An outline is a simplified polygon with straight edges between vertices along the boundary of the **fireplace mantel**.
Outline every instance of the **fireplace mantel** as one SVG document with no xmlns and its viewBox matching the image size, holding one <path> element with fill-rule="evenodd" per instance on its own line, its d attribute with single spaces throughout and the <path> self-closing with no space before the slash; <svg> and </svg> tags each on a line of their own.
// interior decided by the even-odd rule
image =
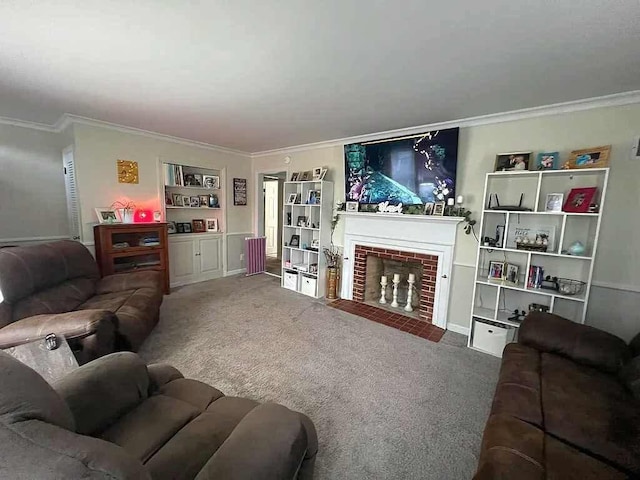
<svg viewBox="0 0 640 480">
<path fill-rule="evenodd" d="M 341 291 L 342 298 L 353 300 L 354 262 L 356 245 L 369 246 L 438 256 L 437 279 L 432 324 L 446 329 L 450 280 L 453 262 L 453 257 L 458 224 L 465 219 L 461 217 L 455 217 L 357 212 L 339 212 L 341 218 L 344 222 L 344 261 Z"/>
</svg>

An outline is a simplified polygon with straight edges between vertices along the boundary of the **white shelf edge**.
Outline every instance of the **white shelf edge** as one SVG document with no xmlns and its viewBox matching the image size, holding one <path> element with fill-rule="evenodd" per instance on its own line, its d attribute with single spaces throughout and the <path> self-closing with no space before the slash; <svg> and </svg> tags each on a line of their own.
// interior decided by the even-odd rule
<svg viewBox="0 0 640 480">
<path fill-rule="evenodd" d="M 550 256 L 562 258 L 567 258 L 592 261 L 593 257 L 580 256 L 563 254 L 547 252 L 540 252 L 514 249 L 510 248 L 502 248 L 486 246 L 480 245 L 479 248 L 485 250 L 491 250 L 526 254 L 530 253 L 534 255 Z"/>
<path fill-rule="evenodd" d="M 580 296 L 565 295 L 554 293 L 550 290 L 529 288 L 516 285 L 503 281 L 492 280 L 480 278 L 476 278 L 476 283 L 512 290 L 520 291 L 526 293 L 536 294 L 579 302 L 583 302 L 586 300 Z"/>
<path fill-rule="evenodd" d="M 483 213 L 509 214 L 526 215 L 534 215 L 557 216 L 587 217 L 598 217 L 601 213 L 593 213 L 589 212 L 585 213 L 567 212 L 550 212 L 528 211 L 500 210 L 488 209 L 484 209 Z"/>
</svg>

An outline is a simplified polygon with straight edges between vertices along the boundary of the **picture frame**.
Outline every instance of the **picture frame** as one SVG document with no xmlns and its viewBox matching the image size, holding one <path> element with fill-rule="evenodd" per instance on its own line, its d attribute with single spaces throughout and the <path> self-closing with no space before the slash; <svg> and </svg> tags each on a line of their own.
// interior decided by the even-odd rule
<svg viewBox="0 0 640 480">
<path fill-rule="evenodd" d="M 180 194 L 175 193 L 173 194 L 172 195 L 173 200 L 173 204 L 174 206 L 178 206 L 180 207 L 185 206 L 184 201 L 184 196 Z"/>
<path fill-rule="evenodd" d="M 313 248 L 318 249 L 320 244 L 319 239 L 315 238 L 314 238 L 311 243 L 311 248 Z"/>
<path fill-rule="evenodd" d="M 322 170 L 319 178 L 318 179 L 319 181 L 323 181 L 325 178 L 328 171 L 328 168 L 322 168 Z"/>
<path fill-rule="evenodd" d="M 158 223 L 162 221 L 162 212 L 160 211 L 153 211 L 153 221 Z"/>
<path fill-rule="evenodd" d="M 348 212 L 358 212 L 359 208 L 359 202 L 355 201 L 347 201 L 345 204 L 345 210 Z"/>
<path fill-rule="evenodd" d="M 298 216 L 296 225 L 299 227 L 306 227 L 308 217 L 304 216 Z"/>
<path fill-rule="evenodd" d="M 184 230 L 184 223 L 183 223 L 180 222 L 176 224 L 176 233 L 180 234 L 185 233 Z"/>
<path fill-rule="evenodd" d="M 192 233 L 192 224 L 188 222 L 184 222 L 182 223 L 183 227 L 183 233 Z"/>
<path fill-rule="evenodd" d="M 536 159 L 536 170 L 555 170 L 559 169 L 559 152 L 542 152 L 537 154 Z"/>
<path fill-rule="evenodd" d="M 445 208 L 445 202 L 436 202 L 435 201 L 432 215 L 437 216 L 444 216 Z"/>
<path fill-rule="evenodd" d="M 206 228 L 204 219 L 194 219 L 193 221 L 192 219 L 193 231 L 195 233 L 203 233 L 207 231 Z"/>
<path fill-rule="evenodd" d="M 293 172 L 291 175 L 291 181 L 293 182 L 298 181 L 300 174 L 299 172 Z"/>
<path fill-rule="evenodd" d="M 218 199 L 217 195 L 213 194 L 209 194 L 208 204 L 209 208 L 220 208 L 219 200 Z"/>
<path fill-rule="evenodd" d="M 288 195 L 287 202 L 289 204 L 295 204 L 297 197 L 297 193 L 291 193 Z"/>
<path fill-rule="evenodd" d="M 308 181 L 312 180 L 312 171 L 306 171 L 302 172 L 300 178 L 299 176 L 299 181 Z"/>
<path fill-rule="evenodd" d="M 318 180 L 319 182 L 322 173 L 323 167 L 315 167 L 312 172 L 312 180 Z"/>
<path fill-rule="evenodd" d="M 100 224 L 115 224 L 122 223 L 122 219 L 117 209 L 108 208 L 104 207 L 105 208 L 95 208 L 96 215 Z"/>
<path fill-rule="evenodd" d="M 572 213 L 589 213 L 589 208 L 595 197 L 597 192 L 597 187 L 584 187 L 582 188 L 575 188 L 571 189 L 564 204 L 562 211 Z"/>
<path fill-rule="evenodd" d="M 247 206 L 247 179 L 243 178 L 233 178 L 233 197 L 235 206 Z"/>
<path fill-rule="evenodd" d="M 497 261 L 489 261 L 488 278 L 490 280 L 503 280 L 504 278 L 505 266 L 505 262 Z"/>
<path fill-rule="evenodd" d="M 435 207 L 435 202 L 428 202 L 424 204 L 424 209 L 423 214 L 426 215 L 433 215 L 434 205 Z"/>
<path fill-rule="evenodd" d="M 294 234 L 291 237 L 289 244 L 290 248 L 291 247 L 299 248 L 300 244 L 300 235 Z"/>
<path fill-rule="evenodd" d="M 167 230 L 168 234 L 175 234 L 177 233 L 177 229 L 176 222 L 174 221 L 168 221 L 167 224 Z"/>
<path fill-rule="evenodd" d="M 193 208 L 196 207 L 200 207 L 200 197 L 198 196 L 191 196 L 190 199 L 189 206 Z"/>
<path fill-rule="evenodd" d="M 195 186 L 202 187 L 202 181 L 203 179 L 202 174 L 194 173 L 186 173 L 183 178 L 183 182 L 185 186 Z"/>
<path fill-rule="evenodd" d="M 182 197 L 182 206 L 186 207 L 190 207 L 190 201 L 191 197 L 184 195 Z"/>
<path fill-rule="evenodd" d="M 609 166 L 609 160 L 611 148 L 611 145 L 606 145 L 597 147 L 587 148 L 579 150 L 575 150 L 571 152 L 569 158 L 562 168 L 566 169 L 604 168 Z"/>
<path fill-rule="evenodd" d="M 524 171 L 529 170 L 529 164 L 532 153 L 531 151 L 524 151 L 522 152 L 514 152 L 497 154 L 494 169 L 495 172 L 502 171 Z"/>
<path fill-rule="evenodd" d="M 203 175 L 202 178 L 202 185 L 204 188 L 211 189 L 220 189 L 220 177 L 216 175 Z"/>
<path fill-rule="evenodd" d="M 216 218 L 208 218 L 210 219 L 205 219 L 205 224 L 207 233 L 208 232 L 218 232 L 219 228 L 218 219 Z"/>
<path fill-rule="evenodd" d="M 199 199 L 200 207 L 208 208 L 209 206 L 209 195 L 199 195 Z"/>
<path fill-rule="evenodd" d="M 506 263 L 504 271 L 504 280 L 516 286 L 519 282 L 519 266 L 511 263 Z"/>
<path fill-rule="evenodd" d="M 546 195 L 545 212 L 562 212 L 563 205 L 564 195 L 563 193 L 551 193 Z"/>
<path fill-rule="evenodd" d="M 316 205 L 322 203 L 320 202 L 321 196 L 321 191 L 317 190 L 310 190 L 308 193 L 307 200 L 307 204 Z"/>
<path fill-rule="evenodd" d="M 171 194 L 167 192 L 165 194 L 165 205 L 168 206 L 173 206 L 173 201 L 172 194 Z"/>
</svg>

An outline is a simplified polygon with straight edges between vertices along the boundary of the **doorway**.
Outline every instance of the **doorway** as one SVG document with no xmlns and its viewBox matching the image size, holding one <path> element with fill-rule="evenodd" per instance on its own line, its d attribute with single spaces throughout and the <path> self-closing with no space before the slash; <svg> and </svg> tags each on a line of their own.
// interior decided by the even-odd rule
<svg viewBox="0 0 640 480">
<path fill-rule="evenodd" d="M 287 173 L 284 171 L 275 173 L 266 173 L 260 174 L 260 179 L 262 186 L 262 199 L 258 235 L 266 237 L 266 273 L 274 276 L 281 277 L 282 271 L 282 241 L 284 182 L 287 177 Z"/>
</svg>

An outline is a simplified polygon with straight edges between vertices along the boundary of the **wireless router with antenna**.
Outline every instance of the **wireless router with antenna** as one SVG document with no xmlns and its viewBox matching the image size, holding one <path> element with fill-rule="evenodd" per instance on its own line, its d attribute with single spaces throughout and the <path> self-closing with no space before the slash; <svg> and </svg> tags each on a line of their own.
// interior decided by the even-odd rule
<svg viewBox="0 0 640 480">
<path fill-rule="evenodd" d="M 524 195 L 524 193 L 521 193 L 520 200 L 518 205 L 509 205 L 501 206 L 499 202 L 498 194 L 490 194 L 489 201 L 488 209 L 492 210 L 513 211 L 532 211 L 532 209 L 522 206 Z M 495 206 L 492 205 L 495 197 Z"/>
</svg>

